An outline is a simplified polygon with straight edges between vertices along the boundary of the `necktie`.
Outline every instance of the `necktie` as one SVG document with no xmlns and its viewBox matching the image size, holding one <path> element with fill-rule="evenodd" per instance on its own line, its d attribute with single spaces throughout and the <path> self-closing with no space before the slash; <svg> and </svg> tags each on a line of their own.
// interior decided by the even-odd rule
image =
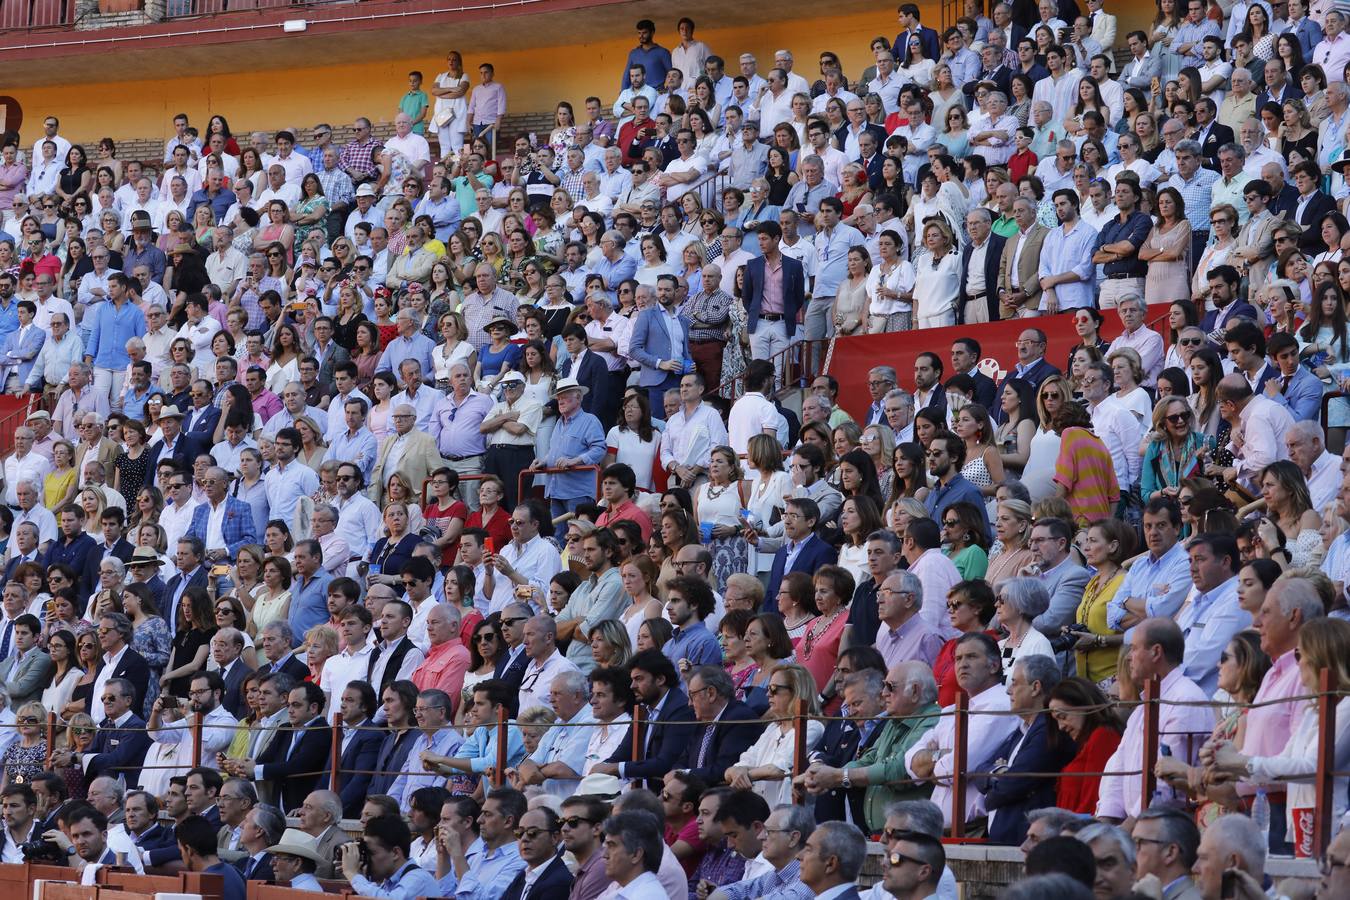
<svg viewBox="0 0 1350 900">
<path fill-rule="evenodd" d="M 245 869 L 244 875 L 246 881 L 250 878 L 257 864 L 256 858 L 249 856 Z"/>
<path fill-rule="evenodd" d="M 1281 375 L 1282 383 L 1281 394 L 1286 394 L 1291 380 L 1291 376 Z"/>
<path fill-rule="evenodd" d="M 702 768 L 705 764 L 706 757 L 710 749 L 714 735 L 715 729 L 715 725 L 711 724 L 705 727 L 701 743 L 698 759 L 697 767 Z"/>
<path fill-rule="evenodd" d="M 0 659 L 4 659 L 8 657 L 10 652 L 12 632 L 14 623 L 13 620 L 7 620 L 6 622 L 2 640 L 0 640 Z"/>
</svg>

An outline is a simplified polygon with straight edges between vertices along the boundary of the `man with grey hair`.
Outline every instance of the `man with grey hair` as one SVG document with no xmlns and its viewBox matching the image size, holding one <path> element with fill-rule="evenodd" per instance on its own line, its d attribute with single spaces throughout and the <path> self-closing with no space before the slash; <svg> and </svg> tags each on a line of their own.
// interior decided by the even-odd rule
<svg viewBox="0 0 1350 900">
<path fill-rule="evenodd" d="M 1018 127 L 1017 119 L 1007 113 L 1008 99 L 1001 91 L 991 91 L 985 101 L 986 115 L 978 120 L 982 123 L 982 130 L 977 132 L 972 129 L 971 149 L 984 157 L 990 166 L 1006 164 L 1014 149 L 1014 136 Z M 1083 75 L 1076 73 L 1071 80 L 1076 84 Z M 1036 87 L 1039 95 L 1040 83 Z"/>
<path fill-rule="evenodd" d="M 857 897 L 855 886 L 867 854 L 867 838 L 855 824 L 834 821 L 821 824 L 812 832 L 799 856 L 801 880 L 819 900 Z"/>
<path fill-rule="evenodd" d="M 201 478 L 201 485 L 206 495 L 205 500 L 193 509 L 191 521 L 184 535 L 198 538 L 207 549 L 206 561 L 220 565 L 235 560 L 241 546 L 258 542 L 251 506 L 227 493 L 232 479 L 226 470 L 218 466 L 210 466 Z"/>
<path fill-rule="evenodd" d="M 937 805 L 926 799 L 897 801 L 888 805 L 885 810 L 885 827 L 883 833 L 883 847 L 885 854 L 896 850 L 901 836 L 912 831 L 939 841 L 943 838 L 944 832 L 942 811 Z M 940 900 L 957 900 L 958 893 L 957 881 L 949 865 L 945 866 L 933 896 Z M 860 893 L 861 900 L 895 900 L 880 880 Z"/>
<path fill-rule="evenodd" d="M 50 332 L 35 360 L 26 387 L 29 392 L 42 392 L 47 401 L 56 403 L 52 415 L 59 434 L 74 443 L 79 437 L 76 426 L 83 413 L 93 411 L 107 415 L 110 409 L 107 397 L 96 392 L 92 387 L 93 369 L 82 361 L 83 345 L 81 339 L 70 331 L 71 318 L 59 310 L 51 316 Z M 62 392 L 61 385 L 64 380 L 68 388 Z"/>
<path fill-rule="evenodd" d="M 450 696 L 444 691 L 433 688 L 420 691 L 415 701 L 414 716 L 419 731 L 406 758 L 409 762 L 433 755 L 449 757 L 464 743 L 464 739 L 451 724 L 452 704 Z M 414 774 L 406 770 L 395 779 L 388 792 L 406 810 L 414 792 L 420 788 L 444 784 L 444 776 L 430 772 Z M 337 818 L 341 819 L 341 805 L 339 801 Z M 421 767 L 407 766 L 407 770 Z"/>
<path fill-rule="evenodd" d="M 39 548 L 45 553 L 50 545 L 59 538 L 55 515 L 41 503 L 42 493 L 41 481 L 33 478 L 24 478 L 19 481 L 15 489 L 17 502 L 13 509 L 14 515 L 13 528 L 28 521 L 35 524 L 39 532 Z"/>
<path fill-rule="evenodd" d="M 250 809 L 240 830 L 240 847 L 249 854 L 238 864 L 246 880 L 271 880 L 272 860 L 267 850 L 279 843 L 286 828 L 285 818 L 277 808 L 267 805 L 258 805 Z"/>
<path fill-rule="evenodd" d="M 736 699 L 734 686 L 728 673 L 719 665 L 703 665 L 690 668 L 681 660 L 695 721 L 710 723 L 692 730 L 683 768 L 712 786 L 727 779 L 735 789 L 750 789 L 749 767 L 738 766 L 737 761 L 759 738 L 765 727 L 746 704 Z"/>
<path fill-rule="evenodd" d="M 902 389 L 896 388 L 886 392 L 882 399 L 882 405 L 885 421 L 893 433 L 896 444 L 913 441 L 913 423 L 915 408 L 913 395 Z"/>
<path fill-rule="evenodd" d="M 1047 808 L 1029 810 L 1026 814 L 1028 825 L 1025 837 L 1019 848 L 1024 854 L 1028 854 L 1041 842 L 1060 835 L 1064 827 L 1077 819 L 1079 814 L 1057 807 L 1045 807 Z"/>
<path fill-rule="evenodd" d="M 1325 433 L 1319 421 L 1314 418 L 1296 420 L 1285 432 L 1284 439 L 1289 459 L 1297 465 L 1306 482 L 1313 510 L 1320 512 L 1334 502 L 1341 486 L 1340 459 L 1325 449 Z"/>
<path fill-rule="evenodd" d="M 1131 897 L 1136 863 L 1135 845 L 1129 832 L 1119 826 L 1095 822 L 1078 832 L 1076 838 L 1090 848 L 1096 864 L 1093 890 L 1096 900 L 1126 900 Z"/>
<path fill-rule="evenodd" d="M 21 482 L 34 481 L 40 485 L 51 470 L 51 462 L 44 456 L 32 449 L 37 436 L 31 427 L 23 424 L 14 430 L 14 452 L 4 460 L 5 503 L 12 508 L 19 506 L 18 487 Z M 51 534 L 46 539 L 54 537 L 54 522 Z"/>
<path fill-rule="evenodd" d="M 1147 307 L 1141 293 L 1128 291 L 1118 295 L 1116 304 L 1123 330 L 1112 342 L 1106 354 L 1108 358 L 1120 349 L 1133 349 L 1140 357 L 1143 377 L 1140 383 L 1146 387 L 1153 387 L 1162 368 L 1164 359 L 1164 342 L 1162 336 L 1146 325 Z"/>
<path fill-rule="evenodd" d="M 320 436 L 327 433 L 328 411 L 307 404 L 305 387 L 297 380 L 285 385 L 281 393 L 282 409 L 268 419 L 261 432 L 261 436 L 275 440 L 277 434 L 282 428 L 293 427 L 296 420 L 303 416 L 313 419 L 319 427 Z"/>
<path fill-rule="evenodd" d="M 863 423 L 863 427 L 885 421 L 884 398 L 892 391 L 896 389 L 898 378 L 894 367 L 888 365 L 874 366 L 868 373 L 867 385 L 872 401 L 869 406 Z"/>
<path fill-rule="evenodd" d="M 833 408 L 828 398 L 815 394 L 808 394 L 802 401 L 802 424 L 805 425 L 813 422 L 817 422 L 829 428 L 829 421 Z"/>
<path fill-rule="evenodd" d="M 589 726 L 596 723 L 589 701 L 589 679 L 579 671 L 561 671 L 551 682 L 548 695 L 551 707 L 558 717 L 558 724 L 546 732 L 535 751 L 505 773 L 509 783 L 520 791 L 531 785 L 541 785 L 544 793 L 563 798 L 574 795 L 585 767 L 592 730 Z"/>
<path fill-rule="evenodd" d="M 336 534 L 338 519 L 338 511 L 331 504 L 316 504 L 311 515 L 311 537 L 319 542 L 323 555 L 323 568 L 336 578 L 346 572 L 349 564 L 356 556 L 344 540 Z"/>
<path fill-rule="evenodd" d="M 877 606 L 881 624 L 878 630 L 875 645 L 889 668 L 903 661 L 916 660 L 933 665 L 945 641 L 921 613 L 924 603 L 924 592 L 922 580 L 911 571 L 896 571 L 886 577 L 877 590 Z M 943 515 L 943 526 L 956 522 L 956 513 L 949 508 Z"/>
<path fill-rule="evenodd" d="M 892 665 L 881 687 L 886 718 L 880 735 L 853 760 L 840 767 L 830 767 L 816 762 L 796 780 L 815 795 L 837 787 L 847 790 L 864 787 L 864 820 L 870 832 L 880 830 L 883 824 L 889 825 L 889 807 L 897 801 L 920 798 L 925 792 L 923 787 L 914 785 L 911 780 L 917 777 L 907 762 L 908 752 L 938 723 L 937 688 L 929 663 L 911 660 Z"/>
<path fill-rule="evenodd" d="M 1194 867 L 1195 883 L 1203 900 L 1217 900 L 1226 895 L 1224 888 L 1225 876 L 1231 873 L 1238 881 L 1238 896 L 1249 896 L 1246 890 L 1254 890 L 1258 896 L 1263 890 L 1267 852 L 1262 835 L 1253 820 L 1245 814 L 1235 813 L 1222 816 L 1207 827 L 1200 842 Z"/>
<path fill-rule="evenodd" d="M 1191 214 L 1189 210 L 1208 210 L 1212 203 L 1212 186 L 1219 176 L 1214 170 L 1202 166 L 1203 150 L 1198 141 L 1187 139 L 1177 142 L 1172 151 L 1176 169 L 1166 183 L 1167 187 L 1175 188 L 1181 195 L 1188 219 L 1192 221 L 1192 258 L 1199 260 L 1210 234 L 1210 218 Z"/>
<path fill-rule="evenodd" d="M 756 877 L 748 870 L 746 879 L 721 886 L 708 895 L 708 900 L 755 900 L 762 897 L 771 897 L 775 900 L 811 900 L 811 891 L 801 882 L 799 857 L 805 843 L 817 826 L 810 812 L 805 806 L 784 804 L 774 807 L 763 823 L 760 861 L 768 864 L 769 869 Z M 737 822 L 743 836 L 749 829 Z M 732 820 L 723 818 L 724 825 Z"/>
<path fill-rule="evenodd" d="M 1237 133 L 1244 122 L 1251 118 L 1257 111 L 1255 106 L 1254 79 L 1251 72 L 1244 66 L 1236 65 L 1229 79 L 1230 88 L 1218 106 L 1217 123 L 1227 126 Z"/>
<path fill-rule="evenodd" d="M 819 155 L 811 154 L 805 156 L 798 165 L 803 179 L 791 187 L 782 209 L 794 211 L 797 215 L 799 236 L 807 240 L 814 239 L 817 212 L 822 199 L 835 196 L 839 187 L 825 179 L 825 164 Z M 817 127 L 828 132 L 828 126 L 821 121 Z"/>
<path fill-rule="evenodd" d="M 990 210 L 981 206 L 971 210 L 966 214 L 965 223 L 970 240 L 962 246 L 959 289 L 956 308 L 958 324 L 972 324 L 995 321 L 999 318 L 998 289 L 1000 262 L 1004 252 L 1006 239 L 992 232 L 993 216 Z"/>
<path fill-rule="evenodd" d="M 549 694 L 554 679 L 563 672 L 580 671 L 577 665 L 563 655 L 557 648 L 558 629 L 556 620 L 551 615 L 535 615 L 525 623 L 523 631 L 523 645 L 528 659 L 519 690 L 519 709 L 524 710 L 534 706 L 543 706 L 551 709 Z"/>
<path fill-rule="evenodd" d="M 1014 663 L 1007 690 L 1011 708 L 1020 720 L 1017 728 L 988 759 L 988 765 L 980 765 L 979 771 L 997 771 L 998 776 L 977 778 L 990 814 L 988 826 L 991 843 L 1015 846 L 1025 841 L 1028 824 L 1026 814 L 1028 810 L 1043 807 L 1055 801 L 1055 788 L 1044 779 L 1020 774 L 1061 770 L 1073 757 L 1072 748 L 1054 746 L 1049 739 L 1054 727 L 1046 710 L 1050 693 L 1061 679 L 1061 671 L 1054 657 L 1036 654 L 1023 657 Z"/>
<path fill-rule="evenodd" d="M 1136 856 L 1133 876 L 1137 883 L 1154 887 L 1156 891 L 1142 891 L 1157 896 L 1166 896 L 1173 900 L 1198 900 L 1199 894 L 1193 884 L 1191 877 L 1200 840 L 1200 834 L 1193 817 L 1176 808 L 1159 804 L 1142 811 L 1135 821 L 1131 834 Z"/>
</svg>

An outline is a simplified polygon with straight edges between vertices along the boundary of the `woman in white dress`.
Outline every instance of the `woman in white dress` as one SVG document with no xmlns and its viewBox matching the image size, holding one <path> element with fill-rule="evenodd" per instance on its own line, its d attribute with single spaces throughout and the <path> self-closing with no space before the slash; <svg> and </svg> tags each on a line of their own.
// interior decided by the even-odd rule
<svg viewBox="0 0 1350 900">
<path fill-rule="evenodd" d="M 965 243 L 965 218 L 972 202 L 970 190 L 962 180 L 962 170 L 954 159 L 944 154 L 937 157 L 933 162 L 931 168 L 939 183 L 938 197 L 939 209 L 946 219 L 953 233 L 952 245 L 957 248 Z"/>
<path fill-rule="evenodd" d="M 751 436 L 747 446 L 747 480 L 745 486 L 746 508 L 750 514 L 748 524 L 754 528 L 759 538 L 766 538 L 776 546 L 783 537 L 782 511 L 785 507 L 784 497 L 793 490 L 792 478 L 784 469 L 782 448 L 777 439 L 765 433 Z M 759 546 L 758 541 L 750 548 L 747 570 L 750 574 L 760 576 L 767 582 L 775 554 Z"/>
<path fill-rule="evenodd" d="M 1201 255 L 1199 264 L 1191 281 L 1192 299 L 1198 302 L 1207 301 L 1210 291 L 1207 273 L 1220 265 L 1227 263 L 1231 254 L 1237 247 L 1236 234 L 1238 218 L 1238 211 L 1230 204 L 1221 204 L 1209 210 L 1212 239 Z"/>
<path fill-rule="evenodd" d="M 768 690 L 769 706 L 765 718 L 772 720 L 755 743 L 742 754 L 736 764 L 725 771 L 726 780 L 734 790 L 753 790 L 764 798 L 771 808 L 782 803 L 792 803 L 791 777 L 796 743 L 796 725 L 794 719 L 799 698 L 807 701 L 807 716 L 819 716 L 818 691 L 814 679 L 805 667 L 794 664 L 778 666 L 771 674 Z M 809 752 L 820 740 L 824 731 L 824 724 L 813 718 L 806 721 L 806 746 Z"/>
<path fill-rule="evenodd" d="M 913 323 L 913 299 L 916 276 L 915 267 L 901 256 L 902 248 L 900 235 L 888 229 L 878 236 L 878 253 L 881 260 L 868 272 L 866 281 L 867 301 L 867 332 L 872 334 L 911 330 Z"/>
<path fill-rule="evenodd" d="M 1118 147 L 1121 162 L 1108 167 L 1103 176 L 1113 191 L 1116 179 L 1122 172 L 1129 171 L 1138 175 L 1141 186 L 1150 187 L 1156 184 L 1161 177 L 1157 168 L 1140 155 L 1140 141 L 1132 132 L 1119 136 Z"/>
<path fill-rule="evenodd" d="M 913 247 L 922 246 L 923 225 L 930 217 L 942 214 L 937 197 L 940 184 L 930 169 L 921 180 L 919 193 L 911 198 L 910 206 L 904 220 L 907 224 L 912 235 L 910 242 Z"/>
<path fill-rule="evenodd" d="M 1037 408 L 1041 425 L 1032 439 L 1027 463 L 1023 471 L 1021 480 L 1028 490 L 1033 502 L 1055 495 L 1053 479 L 1061 441 L 1060 436 L 1049 425 L 1066 400 L 1072 399 L 1072 387 L 1067 379 L 1057 375 L 1046 379 L 1037 391 Z"/>
<path fill-rule="evenodd" d="M 438 321 L 438 329 L 443 340 L 432 350 L 433 370 L 436 387 L 441 390 L 448 390 L 450 386 L 450 368 L 457 363 L 464 363 L 472 373 L 476 364 L 476 352 L 466 339 L 467 329 L 461 313 L 455 312 L 446 312 L 441 315 Z"/>
<path fill-rule="evenodd" d="M 934 218 L 923 224 L 923 249 L 915 259 L 916 275 L 914 293 L 917 303 L 915 326 L 921 329 L 955 325 L 955 307 L 960 287 L 960 256 L 954 250 L 953 230 L 944 218 Z"/>
<path fill-rule="evenodd" d="M 44 689 L 41 696 L 41 701 L 45 709 L 60 712 L 71 700 L 76 684 L 84 674 L 84 670 L 78 665 L 75 636 L 69 630 L 59 629 L 51 633 L 48 640 L 48 648 L 54 667 L 50 686 Z"/>
<path fill-rule="evenodd" d="M 1142 361 L 1137 351 L 1132 348 L 1122 348 L 1108 355 L 1106 360 L 1111 367 L 1116 388 L 1115 397 L 1119 400 L 1132 412 L 1142 425 L 1151 421 L 1153 409 L 1153 402 L 1147 390 L 1140 386 L 1143 376 Z"/>
<path fill-rule="evenodd" d="M 936 61 L 925 58 L 919 34 L 911 33 L 908 47 L 904 49 L 901 66 L 897 70 L 897 75 L 901 84 L 913 83 L 925 89 L 930 87 L 932 83 L 932 75 Z"/>
<path fill-rule="evenodd" d="M 703 543 L 712 554 L 713 560 L 711 582 L 715 591 L 724 591 L 727 576 L 747 569 L 749 546 L 741 531 L 742 525 L 740 513 L 746 500 L 741 468 L 735 451 L 726 445 L 712 448 L 708 471 L 709 480 L 698 487 L 693 498 L 694 518 L 699 527 Z"/>
</svg>

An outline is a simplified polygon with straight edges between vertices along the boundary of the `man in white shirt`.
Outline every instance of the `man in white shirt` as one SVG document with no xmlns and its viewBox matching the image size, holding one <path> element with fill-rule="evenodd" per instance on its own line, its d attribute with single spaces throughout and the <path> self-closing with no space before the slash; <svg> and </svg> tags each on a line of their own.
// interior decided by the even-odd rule
<svg viewBox="0 0 1350 900">
<path fill-rule="evenodd" d="M 339 466 L 336 477 L 338 494 L 333 503 L 339 514 L 336 532 L 345 542 L 353 554 L 364 557 L 383 534 L 384 527 L 379 509 L 364 493 L 365 479 L 360 467 L 354 463 L 344 462 Z"/>
<path fill-rule="evenodd" d="M 1092 418 L 1094 433 L 1103 441 L 1111 455 L 1121 492 L 1125 493 L 1138 481 L 1141 467 L 1141 457 L 1138 451 L 1143 433 L 1142 424 L 1122 401 L 1111 395 L 1113 380 L 1111 367 L 1103 361 L 1086 366 L 1080 383 Z"/>
<path fill-rule="evenodd" d="M 394 119 L 395 133 L 384 144 L 387 153 L 398 153 L 405 156 L 415 167 L 430 160 L 430 149 L 426 139 L 412 130 L 411 118 L 405 113 L 400 112 Z"/>
<path fill-rule="evenodd" d="M 256 210 L 264 214 L 272 200 L 278 200 L 286 204 L 288 208 L 294 208 L 301 201 L 301 193 L 298 184 L 289 183 L 285 166 L 279 162 L 273 162 L 267 169 L 267 185 L 258 195 L 251 206 Z"/>
<path fill-rule="evenodd" d="M 16 429 L 14 433 L 14 453 L 4 460 L 5 502 L 12 507 L 19 504 L 17 489 L 21 482 L 30 481 L 40 485 L 51 470 L 51 462 L 44 456 L 32 449 L 36 436 L 31 428 L 25 425 Z"/>
<path fill-rule="evenodd" d="M 581 672 L 577 666 L 556 648 L 557 622 L 552 616 L 538 615 L 525 622 L 523 642 L 528 661 L 519 689 L 519 709 L 524 710 L 534 706 L 542 706 L 552 709 L 548 694 L 555 678 L 565 672 Z"/>
<path fill-rule="evenodd" d="M 1260 394 L 1255 394 L 1245 375 L 1240 372 L 1225 376 L 1220 380 L 1217 390 L 1220 414 L 1231 424 L 1232 440 L 1229 445 L 1234 455 L 1233 465 L 1222 470 L 1224 481 L 1240 480 L 1253 495 L 1260 494 L 1259 473 L 1270 463 L 1286 458 L 1288 452 L 1284 437 L 1293 423 L 1292 417 L 1284 407 Z"/>
<path fill-rule="evenodd" d="M 741 456 L 747 455 L 749 441 L 754 435 L 765 434 L 778 438 L 780 425 L 785 423 L 784 418 L 772 401 L 767 398 L 766 392 L 772 389 L 774 367 L 772 362 L 765 360 L 751 360 L 746 370 L 746 392 L 732 407 L 728 421 L 729 445 Z"/>
<path fill-rule="evenodd" d="M 264 154 L 262 158 L 263 165 L 270 170 L 275 165 L 279 165 L 284 169 L 286 183 L 298 189 L 305 175 L 313 172 L 313 162 L 307 155 L 294 152 L 295 140 L 293 132 L 283 130 L 276 133 L 274 140 L 277 154 Z"/>
<path fill-rule="evenodd" d="M 511 514 L 512 541 L 492 556 L 492 563 L 498 572 L 518 587 L 532 586 L 537 604 L 547 595 L 549 582 L 562 568 L 560 554 L 551 544 L 540 536 L 540 530 L 546 520 L 542 505 L 532 502 L 521 502 Z"/>
</svg>

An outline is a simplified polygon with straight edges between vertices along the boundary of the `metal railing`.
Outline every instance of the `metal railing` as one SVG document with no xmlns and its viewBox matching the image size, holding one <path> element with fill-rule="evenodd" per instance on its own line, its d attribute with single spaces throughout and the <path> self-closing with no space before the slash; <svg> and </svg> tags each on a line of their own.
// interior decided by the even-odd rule
<svg viewBox="0 0 1350 900">
<path fill-rule="evenodd" d="M 0 30 L 58 27 L 74 24 L 76 20 L 76 0 L 0 0 Z"/>
</svg>

